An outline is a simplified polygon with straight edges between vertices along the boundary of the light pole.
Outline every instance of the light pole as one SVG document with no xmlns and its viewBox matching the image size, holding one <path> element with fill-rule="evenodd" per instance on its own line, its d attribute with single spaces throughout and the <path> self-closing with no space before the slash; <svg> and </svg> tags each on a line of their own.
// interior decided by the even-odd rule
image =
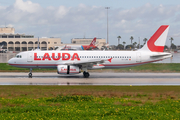
<svg viewBox="0 0 180 120">
<path fill-rule="evenodd" d="M 107 44 L 109 44 L 108 37 L 108 9 L 110 9 L 110 7 L 105 7 L 106 10 L 107 8 Z"/>
</svg>

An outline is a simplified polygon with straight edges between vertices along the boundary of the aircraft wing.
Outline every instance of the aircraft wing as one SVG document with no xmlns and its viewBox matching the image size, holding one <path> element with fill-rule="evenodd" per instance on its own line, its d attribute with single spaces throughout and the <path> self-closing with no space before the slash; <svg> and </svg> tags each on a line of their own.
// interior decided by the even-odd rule
<svg viewBox="0 0 180 120">
<path fill-rule="evenodd" d="M 57 63 L 57 64 L 61 64 L 62 66 L 62 64 L 67 65 L 72 65 L 81 66 L 92 67 L 94 65 L 101 64 L 105 62 L 106 61 L 108 60 L 98 59 L 93 59 L 95 60 L 84 61 L 80 61 L 70 62 L 66 62 L 62 63 L 61 61 L 61 63 Z"/>
</svg>

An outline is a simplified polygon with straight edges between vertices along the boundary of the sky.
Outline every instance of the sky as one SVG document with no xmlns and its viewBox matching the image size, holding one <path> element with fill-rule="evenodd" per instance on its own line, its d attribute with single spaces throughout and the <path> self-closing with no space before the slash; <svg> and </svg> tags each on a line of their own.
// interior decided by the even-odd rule
<svg viewBox="0 0 180 120">
<path fill-rule="evenodd" d="M 0 27 L 15 27 L 15 33 L 19 33 L 30 34 L 36 37 L 60 37 L 63 43 L 70 43 L 72 38 L 92 38 L 94 37 L 107 39 L 107 9 L 104 7 L 111 7 L 108 11 L 108 17 L 109 45 L 117 45 L 118 41 L 117 37 L 121 35 L 120 43 L 125 42 L 130 45 L 130 37 L 133 36 L 133 42 L 139 43 L 139 37 L 140 39 L 140 44 L 143 44 L 143 39 L 145 38 L 149 39 L 154 33 L 161 25 L 170 25 L 168 36 L 166 43 L 166 45 L 170 46 L 170 37 L 174 37 L 173 43 L 180 46 L 180 1 L 176 0 L 135 0 L 95 0 L 42 0 L 0 0 Z"/>
</svg>

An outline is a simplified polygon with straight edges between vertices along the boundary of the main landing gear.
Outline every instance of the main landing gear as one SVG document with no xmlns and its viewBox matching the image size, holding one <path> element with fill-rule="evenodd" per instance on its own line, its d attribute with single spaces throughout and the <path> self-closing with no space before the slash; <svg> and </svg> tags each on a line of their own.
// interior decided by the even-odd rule
<svg viewBox="0 0 180 120">
<path fill-rule="evenodd" d="M 83 72 L 84 78 L 87 78 L 91 75 L 87 72 L 85 71 Z"/>
<path fill-rule="evenodd" d="M 30 68 L 30 71 L 28 75 L 30 79 L 31 77 L 32 79 L 32 68 Z"/>
</svg>

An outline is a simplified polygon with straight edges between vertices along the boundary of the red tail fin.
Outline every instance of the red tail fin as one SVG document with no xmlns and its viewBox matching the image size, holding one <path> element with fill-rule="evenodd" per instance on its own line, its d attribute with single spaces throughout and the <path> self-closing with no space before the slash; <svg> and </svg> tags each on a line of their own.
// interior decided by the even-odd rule
<svg viewBox="0 0 180 120">
<path fill-rule="evenodd" d="M 167 36 L 169 28 L 169 25 L 163 25 L 159 27 L 159 28 L 154 34 L 147 42 L 143 47 L 143 48 L 139 50 L 150 50 L 152 52 L 163 52 L 165 43 L 166 41 Z"/>
<path fill-rule="evenodd" d="M 90 46 L 94 46 L 96 42 L 96 37 L 95 37 L 90 44 Z"/>
</svg>

